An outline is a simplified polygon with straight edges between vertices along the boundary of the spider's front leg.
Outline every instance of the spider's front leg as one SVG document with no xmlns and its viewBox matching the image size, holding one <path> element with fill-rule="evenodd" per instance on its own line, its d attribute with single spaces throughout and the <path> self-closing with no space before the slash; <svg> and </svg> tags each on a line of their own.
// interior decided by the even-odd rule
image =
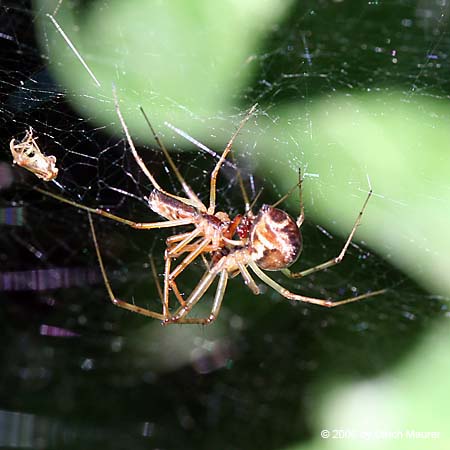
<svg viewBox="0 0 450 450">
<path fill-rule="evenodd" d="M 70 200 L 46 190 L 34 186 L 33 189 L 45 195 L 53 198 L 59 201 L 70 205 L 78 209 L 86 211 L 91 214 L 95 214 L 122 223 L 135 229 L 144 230 L 164 228 L 168 228 L 185 225 L 192 225 L 192 219 L 188 218 L 160 221 L 162 222 L 137 222 L 121 217 L 99 208 L 92 208 Z"/>
</svg>

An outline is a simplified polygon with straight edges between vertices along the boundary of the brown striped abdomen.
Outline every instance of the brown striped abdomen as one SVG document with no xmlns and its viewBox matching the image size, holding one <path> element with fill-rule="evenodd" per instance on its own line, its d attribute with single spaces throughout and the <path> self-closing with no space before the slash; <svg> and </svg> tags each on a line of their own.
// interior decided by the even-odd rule
<svg viewBox="0 0 450 450">
<path fill-rule="evenodd" d="M 192 206 L 186 204 L 155 189 L 154 188 L 149 197 L 149 205 L 152 210 L 161 216 L 169 220 L 188 219 L 194 219 L 198 214 L 197 210 Z"/>
<path fill-rule="evenodd" d="M 288 267 L 296 261 L 300 254 L 302 245 L 301 233 L 296 223 L 286 212 L 268 205 L 263 206 L 254 221 L 250 233 L 250 249 L 252 258 L 261 269 L 276 271 Z"/>
</svg>

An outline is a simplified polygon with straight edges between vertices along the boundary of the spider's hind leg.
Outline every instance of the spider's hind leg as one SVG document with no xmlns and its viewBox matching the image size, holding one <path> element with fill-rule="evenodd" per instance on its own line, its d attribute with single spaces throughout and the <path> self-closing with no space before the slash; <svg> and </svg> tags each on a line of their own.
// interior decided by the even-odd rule
<svg viewBox="0 0 450 450">
<path fill-rule="evenodd" d="M 338 264 L 342 261 L 345 255 L 352 240 L 357 229 L 360 224 L 363 214 L 367 206 L 369 200 L 372 194 L 372 190 L 370 190 L 364 203 L 361 209 L 350 233 L 341 251 L 338 256 L 331 259 L 325 262 L 308 269 L 298 272 L 292 272 L 288 269 L 283 269 L 282 272 L 285 275 L 290 278 L 301 278 L 311 274 L 328 268 Z"/>
<path fill-rule="evenodd" d="M 340 306 L 346 304 L 355 302 L 387 292 L 387 289 L 379 290 L 367 293 L 337 301 L 326 299 L 315 298 L 293 293 L 279 284 L 262 271 L 255 263 L 251 262 L 250 266 L 257 276 L 265 283 L 281 295 L 287 299 L 309 303 L 328 308 Z"/>
</svg>

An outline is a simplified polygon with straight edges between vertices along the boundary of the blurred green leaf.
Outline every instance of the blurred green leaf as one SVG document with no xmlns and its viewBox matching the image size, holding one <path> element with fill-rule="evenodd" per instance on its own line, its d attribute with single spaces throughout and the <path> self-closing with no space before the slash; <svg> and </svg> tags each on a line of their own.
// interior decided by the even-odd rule
<svg viewBox="0 0 450 450">
<path fill-rule="evenodd" d="M 450 444 L 447 416 L 450 394 L 447 388 L 447 375 L 450 370 L 450 350 L 448 344 L 450 337 L 448 323 L 441 323 L 418 347 L 415 352 L 388 374 L 361 382 L 339 385 L 336 380 L 328 379 L 317 392 L 318 414 L 310 420 L 314 423 L 313 440 L 307 444 L 289 447 L 289 450 L 347 449 L 352 446 L 361 449 L 386 450 L 391 448 L 416 450 L 423 449 L 447 449 Z M 331 433 L 328 438 L 322 438 L 320 434 L 321 430 L 327 430 Z M 435 432 L 434 437 L 419 433 Z"/>
<path fill-rule="evenodd" d="M 315 99 L 313 108 L 306 109 L 303 105 L 281 106 L 270 114 L 278 119 L 264 133 L 256 137 L 258 160 L 262 169 L 277 185 L 282 192 L 288 190 L 297 180 L 297 166 L 304 167 L 307 172 L 316 174 L 317 178 L 307 178 L 304 185 L 307 210 L 320 224 L 339 232 L 343 237 L 349 232 L 371 183 L 375 193 L 364 216 L 357 236 L 431 292 L 444 295 L 450 295 L 450 279 L 447 275 L 450 265 L 450 191 L 448 187 L 450 160 L 448 150 L 450 146 L 450 108 L 446 100 L 411 99 L 406 103 L 402 94 L 341 95 Z M 312 126 L 313 139 L 308 138 Z"/>
<path fill-rule="evenodd" d="M 86 117 L 94 117 L 96 122 L 102 124 L 116 120 L 114 108 L 105 106 L 105 100 L 111 99 L 111 84 L 116 84 L 125 111 L 131 110 L 126 119 L 134 137 L 148 138 L 148 130 L 137 110 L 138 103 L 151 113 L 152 120 L 157 127 L 167 119 L 198 137 L 204 132 L 204 123 L 191 119 L 215 117 L 220 110 L 229 113 L 249 81 L 255 67 L 252 57 L 260 45 L 265 31 L 276 23 L 286 12 L 291 1 L 279 2 L 272 0 L 257 0 L 212 2 L 204 0 L 162 2 L 154 0 L 113 1 L 100 7 L 95 3 L 83 10 L 82 16 L 76 15 L 69 5 L 62 5 L 56 18 L 59 24 L 101 84 L 99 88 L 45 14 L 48 1 L 36 1 L 36 10 L 40 12 L 38 26 L 42 47 L 50 56 L 52 70 L 58 81 L 74 94 L 72 100 L 77 109 Z M 90 101 L 80 92 L 90 96 L 96 101 Z"/>
</svg>

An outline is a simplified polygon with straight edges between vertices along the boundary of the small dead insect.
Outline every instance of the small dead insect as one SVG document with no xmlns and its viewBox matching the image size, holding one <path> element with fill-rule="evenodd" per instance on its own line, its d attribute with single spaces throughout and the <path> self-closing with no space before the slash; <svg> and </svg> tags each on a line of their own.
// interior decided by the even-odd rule
<svg viewBox="0 0 450 450">
<path fill-rule="evenodd" d="M 136 313 L 161 320 L 163 324 L 183 323 L 188 324 L 208 324 L 214 321 L 219 313 L 229 277 L 240 275 L 254 294 L 259 294 L 260 290 L 248 268 L 262 281 L 286 298 L 327 307 L 335 307 L 380 294 L 386 290 L 380 290 L 337 301 L 315 298 L 293 293 L 268 276 L 264 271 L 281 271 L 291 278 L 299 278 L 330 267 L 341 262 L 355 233 L 371 195 L 370 191 L 340 254 L 326 262 L 297 273 L 291 273 L 288 268 L 298 259 L 302 246 L 300 228 L 304 219 L 304 210 L 301 198 L 301 176 L 297 185 L 300 191 L 300 216 L 295 220 L 282 210 L 275 207 L 291 193 L 287 194 L 274 205 L 263 205 L 257 214 L 253 213 L 244 189 L 245 212 L 231 219 L 226 212 L 216 211 L 216 183 L 219 172 L 232 147 L 234 140 L 244 125 L 254 113 L 257 105 L 252 107 L 240 123 L 210 175 L 209 206 L 203 203 L 184 179 L 141 108 L 155 139 L 180 183 L 187 197 L 180 197 L 163 190 L 150 172 L 137 152 L 119 107 L 118 100 L 114 90 L 116 111 L 136 162 L 154 187 L 148 199 L 150 209 L 166 220 L 162 222 L 139 223 L 115 215 L 103 210 L 89 207 L 41 189 L 35 188 L 40 192 L 88 212 L 89 220 L 99 264 L 110 299 L 113 304 Z M 162 313 L 140 307 L 116 298 L 112 290 L 103 262 L 93 224 L 91 213 L 103 216 L 137 229 L 143 230 L 192 225 L 193 230 L 173 235 L 166 240 L 164 280 L 163 291 L 159 290 L 162 303 Z M 177 278 L 195 259 L 202 257 L 207 267 L 199 282 L 185 300 L 177 285 Z M 188 317 L 193 308 L 204 295 L 218 276 L 219 279 L 210 314 L 206 317 Z M 172 292 L 179 304 L 175 310 L 171 311 L 169 303 Z M 179 259 L 180 263 L 174 267 L 174 261 Z"/>
<path fill-rule="evenodd" d="M 22 167 L 35 174 L 39 178 L 45 181 L 50 181 L 56 178 L 58 174 L 58 170 L 55 166 L 56 162 L 56 156 L 44 156 L 36 142 L 37 138 L 33 137 L 33 131 L 31 127 L 26 132 L 24 139 L 17 143 L 14 137 L 10 142 L 10 148 L 13 158 L 13 163 Z"/>
</svg>

